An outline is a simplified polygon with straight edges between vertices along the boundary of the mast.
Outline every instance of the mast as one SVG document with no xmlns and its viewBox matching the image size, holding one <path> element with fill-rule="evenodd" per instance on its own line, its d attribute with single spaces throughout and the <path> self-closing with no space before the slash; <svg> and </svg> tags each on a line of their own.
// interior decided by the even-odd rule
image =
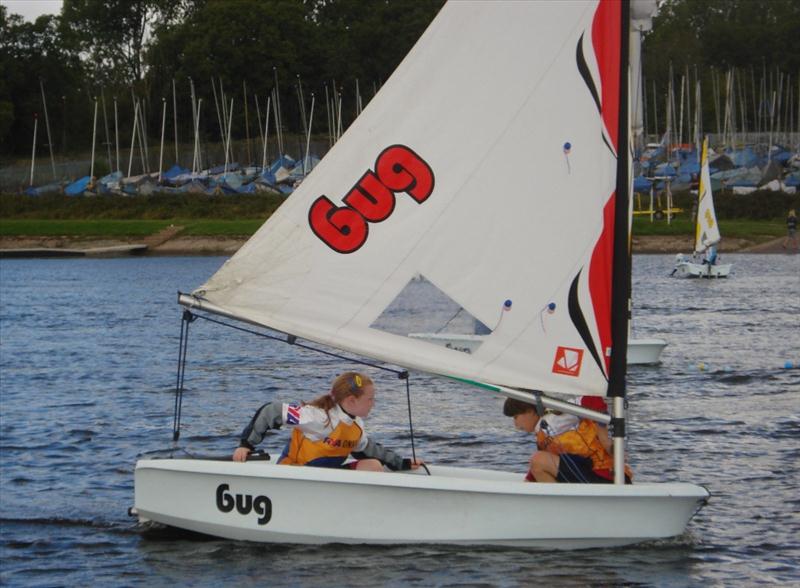
<svg viewBox="0 0 800 588">
<path fill-rule="evenodd" d="M 281 107 L 280 103 L 277 67 L 273 65 L 273 72 L 275 85 L 274 86 L 274 94 L 273 107 L 275 116 L 276 130 L 276 135 L 278 147 L 278 157 L 282 158 L 284 154 L 284 149 L 281 119 Z"/>
<path fill-rule="evenodd" d="M 94 181 L 95 147 L 96 145 L 96 136 L 97 132 L 96 129 L 97 125 L 98 107 L 98 101 L 96 95 L 93 100 L 94 102 L 93 132 L 92 143 L 92 151 L 90 171 L 90 182 L 93 183 Z"/>
<path fill-rule="evenodd" d="M 138 101 L 134 101 L 134 118 L 133 125 L 129 158 L 128 172 L 126 177 L 130 177 L 132 169 L 132 164 L 134 153 L 135 140 L 137 131 L 137 123 L 138 119 L 139 105 Z"/>
<path fill-rule="evenodd" d="M 180 165 L 179 158 L 178 135 L 177 107 L 176 88 L 175 79 L 173 77 L 172 82 L 173 113 L 174 125 L 175 153 L 175 161 L 176 165 Z"/>
<path fill-rule="evenodd" d="M 201 167 L 200 154 L 200 142 L 199 135 L 200 115 L 203 98 L 197 100 L 195 119 L 193 124 L 194 128 L 194 144 L 193 167 L 193 173 L 198 173 Z"/>
<path fill-rule="evenodd" d="M 261 173 L 263 174 L 267 167 L 267 141 L 269 138 L 269 118 L 270 96 L 267 96 L 267 109 L 266 114 L 264 117 L 264 153 L 261 159 Z"/>
<path fill-rule="evenodd" d="M 254 91 L 254 99 L 256 108 L 257 120 L 257 126 L 262 143 L 262 150 L 264 143 L 264 134 L 262 128 L 262 122 L 261 118 L 260 107 L 258 97 L 258 93 Z M 255 166 L 255 159 L 253 163 Z M 263 165 L 262 170 L 263 172 Z"/>
<path fill-rule="evenodd" d="M 40 86 L 42 97 L 43 110 L 45 117 L 45 124 L 47 133 L 49 150 L 51 162 L 52 171 L 53 175 L 53 179 L 56 180 L 57 178 L 54 160 L 53 148 L 51 135 L 50 130 L 49 119 L 46 102 L 46 99 L 43 86 L 43 81 L 40 77 Z"/>
<path fill-rule="evenodd" d="M 267 167 L 267 141 L 269 138 L 269 113 L 270 101 L 271 97 L 267 95 L 267 109 L 266 114 L 264 117 L 264 153 L 261 159 L 261 173 L 263 174 Z"/>
<path fill-rule="evenodd" d="M 161 133 L 160 152 L 159 157 L 158 180 L 157 180 L 160 185 L 162 178 L 163 160 L 164 142 L 165 134 L 166 112 L 167 102 L 166 104 L 166 99 L 162 96 L 162 118 Z"/>
<path fill-rule="evenodd" d="M 314 108 L 315 102 L 315 97 L 312 91 L 311 98 L 311 105 L 308 126 L 305 153 L 303 167 L 304 178 L 310 171 L 310 167 L 306 170 L 306 165 L 310 166 L 310 162 L 307 164 L 306 163 L 309 159 L 310 144 L 311 134 L 311 125 L 313 121 Z"/>
<path fill-rule="evenodd" d="M 115 137 L 116 157 L 116 166 L 115 171 L 121 171 L 120 161 L 119 138 L 118 112 L 118 108 L 116 96 L 113 97 L 114 109 Z"/>
<path fill-rule="evenodd" d="M 625 410 L 628 327 L 630 316 L 630 278 L 629 217 L 630 161 L 629 138 L 630 127 L 629 114 L 629 78 L 628 74 L 630 2 L 625 0 L 621 4 L 619 102 L 617 164 L 614 229 L 614 257 L 612 272 L 612 346 L 608 396 L 612 399 L 612 416 L 615 484 L 624 484 L 625 445 Z"/>
<path fill-rule="evenodd" d="M 34 114 L 34 121 L 33 142 L 31 162 L 30 181 L 30 186 L 32 187 L 34 183 L 35 162 L 36 148 L 36 141 L 38 126 L 38 114 Z"/>
<path fill-rule="evenodd" d="M 244 79 L 243 82 L 244 108 L 245 126 L 246 146 L 247 150 L 247 165 L 252 165 L 253 161 L 251 150 L 249 130 L 249 119 L 247 101 L 247 95 L 246 82 Z"/>
<path fill-rule="evenodd" d="M 113 171 L 113 165 L 111 153 L 111 149 L 110 136 L 107 113 L 105 97 L 104 96 L 104 88 L 101 87 L 101 96 L 102 104 L 105 135 L 109 168 L 110 171 Z"/>
<path fill-rule="evenodd" d="M 233 103 L 234 99 L 232 97 L 228 114 L 227 135 L 225 138 L 225 160 L 223 177 L 223 181 L 227 178 L 229 159 L 229 155 L 231 151 L 230 147 L 230 143 L 231 137 L 230 132 L 232 121 L 233 107 Z"/>
</svg>

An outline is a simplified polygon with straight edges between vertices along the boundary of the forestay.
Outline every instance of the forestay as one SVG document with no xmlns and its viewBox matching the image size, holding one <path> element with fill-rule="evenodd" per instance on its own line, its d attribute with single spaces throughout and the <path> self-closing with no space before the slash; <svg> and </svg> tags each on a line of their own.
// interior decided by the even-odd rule
<svg viewBox="0 0 800 588">
<path fill-rule="evenodd" d="M 379 93 L 294 194 L 208 282 L 195 291 L 192 304 L 324 344 L 415 369 L 472 380 L 570 395 L 607 393 L 611 328 L 611 269 L 618 138 L 620 54 L 620 8 L 617 2 L 454 2 L 446 5 Z M 492 330 L 476 353 L 468 354 L 372 328 L 375 320 L 415 276 L 422 276 Z"/>
<path fill-rule="evenodd" d="M 708 146 L 708 138 L 703 141 L 700 177 L 698 192 L 698 203 L 695 245 L 694 249 L 696 253 L 704 252 L 706 248 L 719 242 L 721 238 L 717 222 L 711 189 L 711 184 L 707 150 Z"/>
</svg>

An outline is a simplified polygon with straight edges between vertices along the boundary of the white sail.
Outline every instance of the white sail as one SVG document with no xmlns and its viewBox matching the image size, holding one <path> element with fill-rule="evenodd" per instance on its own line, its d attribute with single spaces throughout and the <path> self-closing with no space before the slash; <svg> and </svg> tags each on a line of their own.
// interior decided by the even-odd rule
<svg viewBox="0 0 800 588">
<path fill-rule="evenodd" d="M 712 193 L 707 151 L 708 147 L 708 141 L 707 137 L 703 141 L 701 164 L 701 170 L 698 191 L 698 203 L 695 244 L 694 248 L 696 253 L 703 252 L 710 246 L 719 242 L 721 238 L 715 212 Z"/>
<path fill-rule="evenodd" d="M 606 395 L 611 343 L 611 278 L 621 36 L 607 33 L 620 24 L 616 3 L 590 0 L 565 2 L 453 2 L 446 5 L 375 98 L 298 189 L 268 221 L 206 284 L 194 291 L 192 304 L 297 336 L 403 366 L 466 379 L 565 394 Z M 467 354 L 377 329 L 372 324 L 416 276 L 422 276 L 493 331 L 475 353 Z"/>
</svg>

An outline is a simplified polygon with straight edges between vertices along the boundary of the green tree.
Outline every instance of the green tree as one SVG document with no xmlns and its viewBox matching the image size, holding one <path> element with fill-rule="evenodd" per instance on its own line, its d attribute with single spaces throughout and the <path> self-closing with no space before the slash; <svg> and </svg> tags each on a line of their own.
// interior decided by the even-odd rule
<svg viewBox="0 0 800 588">
<path fill-rule="evenodd" d="M 59 31 L 59 18 L 51 15 L 42 16 L 30 24 L 17 15 L 8 15 L 6 8 L 0 5 L 0 155 L 6 156 L 30 152 L 34 115 L 40 115 L 39 145 L 46 145 L 42 98 L 40 82 L 44 85 L 48 103 L 48 111 L 54 143 L 58 145 L 59 138 L 64 136 L 64 125 L 70 122 L 64 115 L 61 98 L 81 79 L 82 69 L 78 54 L 65 43 Z"/>
<path fill-rule="evenodd" d="M 95 83 L 115 82 L 120 83 L 135 83 L 143 78 L 143 57 L 150 29 L 158 23 L 169 22 L 183 17 L 193 4 L 187 0 L 64 0 L 62 11 L 62 32 L 66 40 L 81 50 L 88 71 Z"/>
<path fill-rule="evenodd" d="M 664 131 L 664 101 L 669 82 L 670 64 L 674 69 L 676 93 L 680 85 L 680 77 L 688 66 L 692 85 L 698 77 L 702 82 L 704 119 L 707 125 L 720 116 L 712 95 L 715 83 L 718 87 L 725 84 L 720 74 L 733 69 L 738 80 L 737 97 L 749 103 L 747 109 L 749 116 L 753 117 L 753 95 L 758 96 L 760 78 L 773 74 L 777 70 L 791 76 L 796 82 L 800 66 L 800 2 L 796 0 L 666 0 L 660 6 L 651 31 L 646 34 L 643 46 L 643 73 L 649 85 L 646 89 L 648 100 L 652 99 L 652 83 L 656 82 L 659 105 L 659 133 Z M 773 89 L 777 84 L 777 79 L 772 80 Z"/>
</svg>

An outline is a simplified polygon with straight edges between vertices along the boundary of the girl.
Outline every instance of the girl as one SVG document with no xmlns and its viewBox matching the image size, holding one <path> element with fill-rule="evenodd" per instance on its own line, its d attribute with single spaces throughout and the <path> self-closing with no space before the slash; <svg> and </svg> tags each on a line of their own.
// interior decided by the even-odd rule
<svg viewBox="0 0 800 588">
<path fill-rule="evenodd" d="M 384 465 L 393 470 L 417 469 L 424 461 L 404 458 L 368 438 L 364 430 L 362 418 L 367 417 L 374 405 L 375 391 L 372 380 L 366 375 L 355 372 L 346 372 L 335 378 L 330 392 L 317 398 L 309 403 L 294 403 L 288 404 L 276 402 L 263 405 L 255 414 L 242 433 L 239 446 L 233 454 L 233 461 L 244 462 L 269 429 L 277 429 L 286 424 L 293 427 L 291 438 L 278 460 L 280 464 L 382 471 Z M 344 464 L 351 455 L 358 460 Z"/>
</svg>

